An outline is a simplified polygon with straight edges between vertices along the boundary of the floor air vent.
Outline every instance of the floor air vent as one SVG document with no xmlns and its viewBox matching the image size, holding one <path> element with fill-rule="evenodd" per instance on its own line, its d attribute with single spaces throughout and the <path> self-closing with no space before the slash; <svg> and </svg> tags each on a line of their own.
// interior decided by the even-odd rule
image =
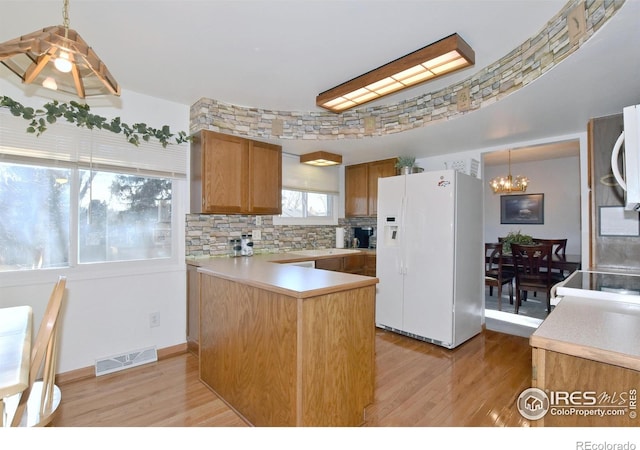
<svg viewBox="0 0 640 450">
<path fill-rule="evenodd" d="M 96 376 L 104 375 L 110 373 L 145 364 L 148 363 L 157 361 L 157 352 L 155 347 L 149 348 L 117 355 L 101 359 L 96 361 L 95 368 Z"/>
</svg>

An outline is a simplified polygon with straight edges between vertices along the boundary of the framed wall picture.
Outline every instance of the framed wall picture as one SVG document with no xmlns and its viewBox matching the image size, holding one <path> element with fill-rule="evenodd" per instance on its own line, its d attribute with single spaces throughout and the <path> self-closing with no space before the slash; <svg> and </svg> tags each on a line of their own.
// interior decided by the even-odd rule
<svg viewBox="0 0 640 450">
<path fill-rule="evenodd" d="M 503 195 L 500 197 L 501 205 L 501 224 L 544 224 L 544 194 L 523 194 L 521 195 Z"/>
</svg>

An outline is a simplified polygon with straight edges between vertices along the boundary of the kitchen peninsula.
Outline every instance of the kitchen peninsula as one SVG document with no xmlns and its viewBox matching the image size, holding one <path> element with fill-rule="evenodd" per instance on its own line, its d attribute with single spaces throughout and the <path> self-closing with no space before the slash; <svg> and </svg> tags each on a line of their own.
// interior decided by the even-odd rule
<svg viewBox="0 0 640 450">
<path fill-rule="evenodd" d="M 199 351 L 201 380 L 249 423 L 256 426 L 356 426 L 364 423 L 364 408 L 373 401 L 374 386 L 375 294 L 376 278 L 276 263 L 300 260 L 293 255 L 273 254 L 234 258 L 225 257 L 190 260 L 188 264 L 198 267 L 200 307 L 199 312 Z"/>
</svg>

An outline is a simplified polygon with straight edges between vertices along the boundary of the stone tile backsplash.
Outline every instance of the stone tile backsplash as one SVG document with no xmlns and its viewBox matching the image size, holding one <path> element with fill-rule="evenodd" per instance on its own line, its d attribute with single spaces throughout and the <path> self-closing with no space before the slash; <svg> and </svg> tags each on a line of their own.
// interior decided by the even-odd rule
<svg viewBox="0 0 640 450">
<path fill-rule="evenodd" d="M 345 239 L 348 243 L 352 236 L 352 227 L 359 226 L 376 226 L 376 218 L 340 219 L 338 225 L 324 226 L 280 225 L 273 225 L 273 216 L 261 216 L 261 225 L 256 225 L 256 216 L 242 215 L 221 215 L 187 214 L 186 219 L 186 244 L 185 249 L 187 257 L 216 256 L 223 256 L 229 254 L 229 239 L 238 238 L 243 234 L 252 234 L 254 230 L 261 230 L 261 240 L 254 240 L 254 253 L 274 253 L 290 251 L 296 249 L 308 249 L 317 248 L 331 248 L 336 247 L 336 227 L 345 227 Z"/>
</svg>

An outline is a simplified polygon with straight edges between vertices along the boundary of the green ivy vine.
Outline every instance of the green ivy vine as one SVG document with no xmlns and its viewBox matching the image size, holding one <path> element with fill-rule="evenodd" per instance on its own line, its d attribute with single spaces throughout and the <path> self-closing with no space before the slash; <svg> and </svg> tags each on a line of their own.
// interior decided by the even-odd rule
<svg viewBox="0 0 640 450">
<path fill-rule="evenodd" d="M 54 100 L 43 105 L 42 109 L 35 109 L 31 107 L 27 107 L 7 96 L 1 96 L 0 101 L 0 107 L 8 108 L 12 115 L 23 118 L 29 122 L 26 132 L 39 136 L 47 129 L 48 125 L 56 123 L 58 119 L 64 119 L 68 122 L 73 123 L 77 126 L 92 129 L 96 128 L 110 131 L 117 134 L 122 133 L 131 144 L 138 146 L 141 140 L 147 142 L 152 138 L 157 139 L 165 149 L 171 143 L 179 144 L 190 142 L 192 138 L 183 131 L 174 134 L 170 132 L 170 127 L 166 125 L 159 129 L 151 127 L 142 122 L 129 125 L 121 121 L 120 116 L 110 120 L 104 117 L 91 113 L 88 105 L 72 101 L 67 104 Z"/>
</svg>

